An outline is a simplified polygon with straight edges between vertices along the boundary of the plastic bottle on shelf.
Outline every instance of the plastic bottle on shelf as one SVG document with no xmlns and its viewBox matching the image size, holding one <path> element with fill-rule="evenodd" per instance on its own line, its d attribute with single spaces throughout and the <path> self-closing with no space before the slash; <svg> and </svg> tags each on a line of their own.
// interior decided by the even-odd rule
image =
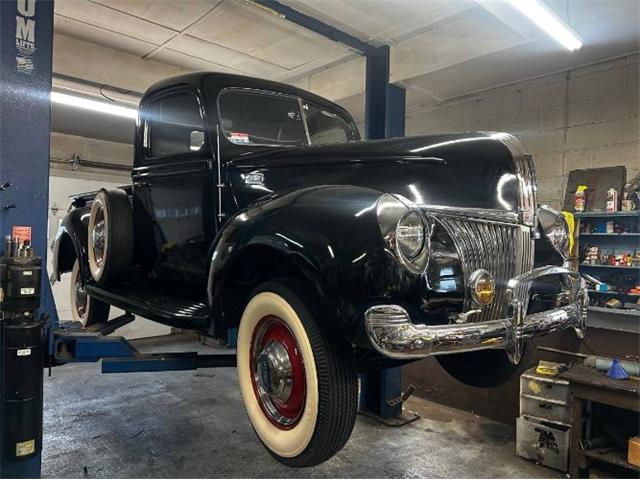
<svg viewBox="0 0 640 480">
<path fill-rule="evenodd" d="M 579 185 L 575 193 L 574 198 L 574 212 L 584 212 L 585 208 L 586 200 L 586 195 L 585 191 L 587 190 L 587 186 L 583 185 Z"/>
</svg>

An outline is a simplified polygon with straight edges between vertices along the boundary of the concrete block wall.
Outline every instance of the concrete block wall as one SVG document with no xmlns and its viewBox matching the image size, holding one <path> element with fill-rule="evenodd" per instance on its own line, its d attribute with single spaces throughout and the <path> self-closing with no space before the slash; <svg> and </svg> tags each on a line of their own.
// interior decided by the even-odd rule
<svg viewBox="0 0 640 480">
<path fill-rule="evenodd" d="M 640 108 L 638 77 L 640 54 L 636 54 L 496 88 L 422 109 L 418 107 L 408 112 L 406 125 L 407 135 L 482 130 L 487 131 L 505 131 L 518 136 L 533 156 L 537 170 L 539 186 L 539 201 L 560 209 L 569 171 L 575 169 L 625 165 L 629 179 L 640 172 L 640 156 L 638 119 Z"/>
</svg>

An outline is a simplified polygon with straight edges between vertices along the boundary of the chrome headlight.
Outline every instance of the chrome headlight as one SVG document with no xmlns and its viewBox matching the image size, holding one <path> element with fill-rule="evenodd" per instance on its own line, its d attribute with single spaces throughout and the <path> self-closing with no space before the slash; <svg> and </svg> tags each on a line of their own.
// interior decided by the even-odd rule
<svg viewBox="0 0 640 480">
<path fill-rule="evenodd" d="M 429 260 L 430 250 L 430 242 L 433 231 L 434 223 L 431 217 L 422 215 L 419 211 L 409 210 L 401 216 L 396 226 L 395 235 L 395 247 L 397 255 L 403 265 L 411 272 L 417 274 L 423 273 Z"/>
<path fill-rule="evenodd" d="M 567 221 L 561 213 L 546 205 L 541 205 L 538 209 L 538 217 L 541 228 L 548 240 L 558 252 L 566 259 L 569 257 L 569 247 L 570 243 L 569 236 L 570 235 Z"/>
<path fill-rule="evenodd" d="M 432 217 L 412 208 L 409 202 L 405 202 L 391 194 L 383 194 L 379 199 L 376 206 L 378 221 L 382 235 L 390 253 L 392 253 L 406 269 L 415 274 L 421 274 L 426 270 L 429 259 L 431 246 L 431 237 L 433 233 L 435 223 Z"/>
</svg>

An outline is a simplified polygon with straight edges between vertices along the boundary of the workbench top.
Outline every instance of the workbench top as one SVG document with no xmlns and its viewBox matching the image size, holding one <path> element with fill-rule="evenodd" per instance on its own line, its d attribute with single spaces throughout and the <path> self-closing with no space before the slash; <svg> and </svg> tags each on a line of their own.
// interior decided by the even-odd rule
<svg viewBox="0 0 640 480">
<path fill-rule="evenodd" d="M 596 369 L 581 365 L 577 365 L 559 375 L 560 378 L 570 381 L 572 383 L 576 383 L 604 389 L 619 391 L 640 396 L 640 381 L 632 379 L 622 380 L 618 380 L 612 379 L 606 376 L 606 372 L 597 371 Z"/>
</svg>

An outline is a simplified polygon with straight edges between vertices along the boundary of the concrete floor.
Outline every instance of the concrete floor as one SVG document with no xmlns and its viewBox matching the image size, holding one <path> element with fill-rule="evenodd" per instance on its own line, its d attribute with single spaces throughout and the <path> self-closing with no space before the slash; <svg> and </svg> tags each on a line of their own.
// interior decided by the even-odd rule
<svg viewBox="0 0 640 480">
<path fill-rule="evenodd" d="M 276 462 L 263 448 L 252 430 L 241 403 L 235 370 L 231 368 L 175 372 L 117 374 L 101 375 L 98 364 L 76 364 L 55 368 L 52 377 L 45 380 L 43 476 L 68 478 L 97 477 L 125 478 L 170 477 L 177 478 L 220 477 L 331 477 L 354 478 L 403 477 L 560 478 L 559 473 L 516 457 L 514 453 L 514 428 L 460 411 L 416 398 L 411 399 L 408 408 L 422 414 L 421 420 L 401 428 L 386 427 L 360 415 L 350 441 L 341 452 L 325 464 L 309 469 L 290 469 Z M 143 351 L 208 351 L 212 347 L 201 346 L 190 336 L 172 336 L 135 343 Z"/>
</svg>

